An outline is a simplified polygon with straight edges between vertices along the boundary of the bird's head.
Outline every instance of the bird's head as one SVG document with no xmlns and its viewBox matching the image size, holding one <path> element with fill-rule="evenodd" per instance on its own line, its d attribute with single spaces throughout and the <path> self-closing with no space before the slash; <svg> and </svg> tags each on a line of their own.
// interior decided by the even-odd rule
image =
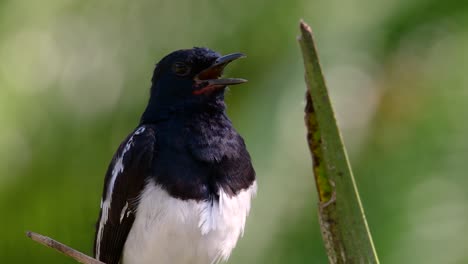
<svg viewBox="0 0 468 264">
<path fill-rule="evenodd" d="M 193 106 L 200 106 L 223 100 L 226 86 L 240 84 L 246 82 L 246 80 L 237 78 L 221 78 L 224 69 L 230 62 L 246 56 L 240 53 L 236 53 L 223 56 L 207 48 L 193 48 L 173 52 L 166 56 L 157 64 L 153 73 L 150 104 L 153 100 L 153 107 L 160 108 L 167 108 L 174 107 L 181 108 Z"/>
</svg>

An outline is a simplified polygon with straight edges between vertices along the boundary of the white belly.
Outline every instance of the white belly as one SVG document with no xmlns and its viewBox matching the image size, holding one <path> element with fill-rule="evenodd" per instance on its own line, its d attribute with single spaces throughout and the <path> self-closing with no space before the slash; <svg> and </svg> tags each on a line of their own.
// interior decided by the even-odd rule
<svg viewBox="0 0 468 264">
<path fill-rule="evenodd" d="M 135 221 L 129 234 L 123 252 L 123 264 L 209 264 L 227 260 L 238 239 L 242 235 L 246 219 L 250 209 L 250 202 L 257 189 L 255 181 L 248 189 L 242 191 L 233 197 L 229 197 L 221 190 L 220 195 L 220 200 L 212 202 L 203 201 L 197 202 L 193 200 L 182 200 L 172 197 L 164 190 L 150 181 L 147 185 L 141 197 Z"/>
</svg>

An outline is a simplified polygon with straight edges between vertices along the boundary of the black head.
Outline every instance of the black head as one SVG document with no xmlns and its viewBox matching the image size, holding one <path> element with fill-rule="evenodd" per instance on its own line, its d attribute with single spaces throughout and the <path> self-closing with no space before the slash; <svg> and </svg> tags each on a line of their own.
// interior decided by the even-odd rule
<svg viewBox="0 0 468 264">
<path fill-rule="evenodd" d="M 162 109 L 175 108 L 179 110 L 192 107 L 200 107 L 224 99 L 224 92 L 227 85 L 233 85 L 247 82 L 243 79 L 233 78 L 220 78 L 226 65 L 239 58 L 246 57 L 242 54 L 238 53 L 223 56 L 207 48 L 192 48 L 173 52 L 163 58 L 156 66 L 152 80 L 151 96 L 147 111 L 151 111 L 154 114 Z"/>
</svg>

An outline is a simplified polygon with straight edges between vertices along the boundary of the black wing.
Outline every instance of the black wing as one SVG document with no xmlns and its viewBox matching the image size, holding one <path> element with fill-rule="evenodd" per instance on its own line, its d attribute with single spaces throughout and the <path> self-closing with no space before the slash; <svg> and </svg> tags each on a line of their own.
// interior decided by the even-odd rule
<svg viewBox="0 0 468 264">
<path fill-rule="evenodd" d="M 150 174 L 150 168 L 153 160 L 155 140 L 155 132 L 152 126 L 145 125 L 138 128 L 123 141 L 115 154 L 107 171 L 105 178 L 104 189 L 101 202 L 101 208 L 96 230 L 94 246 L 94 257 L 108 264 L 115 264 L 119 263 L 125 242 L 135 218 L 135 209 L 137 205 L 139 195 L 143 189 L 147 178 Z"/>
</svg>

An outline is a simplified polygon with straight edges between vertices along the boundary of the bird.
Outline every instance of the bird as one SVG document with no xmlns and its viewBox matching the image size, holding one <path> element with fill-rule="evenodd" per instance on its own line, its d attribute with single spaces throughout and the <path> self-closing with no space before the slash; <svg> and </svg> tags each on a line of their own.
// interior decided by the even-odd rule
<svg viewBox="0 0 468 264">
<path fill-rule="evenodd" d="M 94 240 L 94 258 L 108 264 L 214 264 L 226 261 L 243 233 L 251 202 L 257 191 L 256 177 L 249 152 L 243 139 L 235 129 L 226 112 L 225 93 L 228 86 L 246 83 L 242 78 L 222 78 L 224 68 L 233 61 L 246 57 L 241 52 L 222 56 L 209 48 L 195 47 L 175 51 L 165 56 L 157 63 L 153 73 L 148 103 L 137 126 L 121 143 L 110 162 L 105 176 L 99 215 Z"/>
</svg>

